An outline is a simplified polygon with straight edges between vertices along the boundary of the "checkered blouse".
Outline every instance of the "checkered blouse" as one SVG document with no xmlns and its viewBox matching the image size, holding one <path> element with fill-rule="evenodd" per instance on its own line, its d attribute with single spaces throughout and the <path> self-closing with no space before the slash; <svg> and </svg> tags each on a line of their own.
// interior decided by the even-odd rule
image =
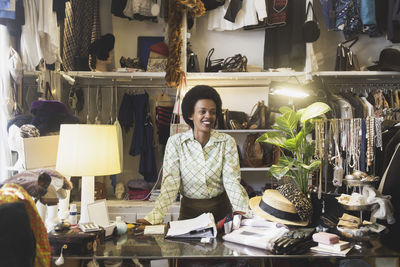
<svg viewBox="0 0 400 267">
<path fill-rule="evenodd" d="M 245 190 L 240 184 L 240 169 L 237 149 L 235 140 L 229 135 L 212 130 L 210 138 L 207 144 L 203 148 L 198 141 L 194 139 L 193 130 L 175 135 L 169 138 L 166 147 L 163 169 L 163 176 L 160 196 L 156 199 L 155 208 L 144 218 L 152 224 L 157 224 L 162 223 L 167 212 L 171 204 L 175 199 L 178 191 L 185 196 L 194 199 L 209 199 L 217 196 L 226 191 L 232 206 L 233 211 L 241 211 L 247 213 L 248 209 L 248 196 Z"/>
</svg>

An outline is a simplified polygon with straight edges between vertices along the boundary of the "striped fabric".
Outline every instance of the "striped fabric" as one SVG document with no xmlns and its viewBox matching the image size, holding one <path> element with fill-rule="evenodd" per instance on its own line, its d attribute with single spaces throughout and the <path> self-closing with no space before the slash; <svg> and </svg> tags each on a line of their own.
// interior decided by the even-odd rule
<svg viewBox="0 0 400 267">
<path fill-rule="evenodd" d="M 84 1 L 72 0 L 70 2 L 66 2 L 66 14 L 64 30 L 63 57 L 63 62 L 64 70 L 69 71 L 75 70 L 75 66 L 74 62 L 77 57 L 88 57 L 88 48 L 91 42 L 99 38 L 101 33 L 100 27 L 99 8 L 99 0 L 88 0 Z M 90 67 L 96 62 L 91 62 Z"/>
</svg>

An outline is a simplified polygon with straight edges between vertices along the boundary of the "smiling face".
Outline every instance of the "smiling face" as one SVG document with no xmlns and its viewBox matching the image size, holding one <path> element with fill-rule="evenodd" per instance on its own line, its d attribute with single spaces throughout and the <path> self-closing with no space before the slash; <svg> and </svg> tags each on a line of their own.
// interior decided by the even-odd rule
<svg viewBox="0 0 400 267">
<path fill-rule="evenodd" d="M 210 99 L 201 99 L 196 102 L 196 103 L 194 107 L 194 111 L 191 117 L 189 118 L 193 121 L 194 127 L 194 132 L 205 132 L 209 133 L 213 127 L 215 123 L 216 119 L 216 105 L 214 101 Z"/>
</svg>

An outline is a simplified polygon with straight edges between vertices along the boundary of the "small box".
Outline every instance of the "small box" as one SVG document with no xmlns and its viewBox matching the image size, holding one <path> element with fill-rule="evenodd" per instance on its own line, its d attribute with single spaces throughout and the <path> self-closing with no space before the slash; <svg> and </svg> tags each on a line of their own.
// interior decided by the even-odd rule
<svg viewBox="0 0 400 267">
<path fill-rule="evenodd" d="M 106 202 L 106 200 L 102 199 L 104 200 L 95 201 L 94 203 L 88 204 L 88 209 L 89 217 L 90 221 L 104 228 L 105 230 L 105 236 L 107 237 L 111 236 L 114 230 L 115 226 L 115 224 L 110 222 Z"/>
<path fill-rule="evenodd" d="M 104 243 L 105 235 L 105 231 L 101 227 L 99 231 L 86 233 L 77 228 L 72 228 L 64 233 L 59 233 L 53 230 L 48 235 L 52 255 L 60 255 L 61 249 L 62 246 L 67 245 L 67 248 L 63 249 L 63 255 L 91 255 L 95 252 L 95 247 L 100 245 Z"/>
</svg>

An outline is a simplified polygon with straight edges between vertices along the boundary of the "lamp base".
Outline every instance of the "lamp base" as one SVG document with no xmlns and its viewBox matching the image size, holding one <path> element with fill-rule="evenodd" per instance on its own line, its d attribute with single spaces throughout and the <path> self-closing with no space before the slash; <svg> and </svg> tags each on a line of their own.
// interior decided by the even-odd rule
<svg viewBox="0 0 400 267">
<path fill-rule="evenodd" d="M 82 176 L 81 197 L 81 210 L 80 219 L 79 223 L 85 223 L 90 222 L 90 220 L 87 205 L 93 203 L 94 201 L 95 177 L 93 176 Z"/>
</svg>

